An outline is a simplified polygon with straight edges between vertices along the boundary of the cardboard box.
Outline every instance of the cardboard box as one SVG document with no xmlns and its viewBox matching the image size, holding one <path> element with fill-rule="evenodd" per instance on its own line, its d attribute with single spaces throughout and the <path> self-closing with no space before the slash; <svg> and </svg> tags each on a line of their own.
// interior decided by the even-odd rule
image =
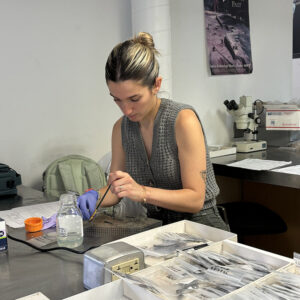
<svg viewBox="0 0 300 300">
<path fill-rule="evenodd" d="M 265 105 L 266 109 L 266 130 L 300 130 L 300 108 L 296 105 L 287 105 L 281 104 L 283 105 Z"/>
</svg>

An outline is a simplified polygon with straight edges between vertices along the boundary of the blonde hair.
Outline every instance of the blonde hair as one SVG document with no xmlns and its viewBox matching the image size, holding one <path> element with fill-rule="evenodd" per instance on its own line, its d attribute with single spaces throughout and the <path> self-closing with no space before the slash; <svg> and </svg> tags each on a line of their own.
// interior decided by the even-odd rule
<svg viewBox="0 0 300 300">
<path fill-rule="evenodd" d="M 152 35 L 145 32 L 140 32 L 138 35 L 115 46 L 108 57 L 105 68 L 105 77 L 107 82 L 110 81 L 116 82 L 128 80 L 135 80 L 139 82 L 143 85 L 152 88 L 159 73 L 159 65 L 156 57 L 159 53 L 155 47 Z"/>
</svg>

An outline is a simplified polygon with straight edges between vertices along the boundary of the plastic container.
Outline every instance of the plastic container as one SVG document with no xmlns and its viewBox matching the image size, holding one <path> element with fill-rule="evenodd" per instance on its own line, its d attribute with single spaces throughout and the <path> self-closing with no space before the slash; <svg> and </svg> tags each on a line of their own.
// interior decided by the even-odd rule
<svg viewBox="0 0 300 300">
<path fill-rule="evenodd" d="M 60 205 L 59 210 L 57 214 L 56 220 L 57 242 L 60 247 L 64 247 L 73 248 L 77 247 L 81 245 L 83 241 L 83 221 L 81 212 L 77 206 L 77 199 L 76 195 L 72 193 L 62 194 L 60 197 Z"/>
</svg>

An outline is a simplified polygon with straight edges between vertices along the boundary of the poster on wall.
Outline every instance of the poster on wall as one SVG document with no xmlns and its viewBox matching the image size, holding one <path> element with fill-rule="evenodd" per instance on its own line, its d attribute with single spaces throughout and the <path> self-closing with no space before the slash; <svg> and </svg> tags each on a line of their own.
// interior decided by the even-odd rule
<svg viewBox="0 0 300 300">
<path fill-rule="evenodd" d="M 252 73 L 253 69 L 250 38 L 249 11 L 248 0 L 204 0 L 205 21 L 206 33 L 207 51 L 210 69 L 212 75 L 243 74 L 248 74 Z"/>
</svg>

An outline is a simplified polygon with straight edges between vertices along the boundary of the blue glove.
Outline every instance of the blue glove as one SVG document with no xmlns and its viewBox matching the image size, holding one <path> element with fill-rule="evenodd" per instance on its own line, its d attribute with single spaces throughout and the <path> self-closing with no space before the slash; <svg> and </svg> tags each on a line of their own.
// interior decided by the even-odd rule
<svg viewBox="0 0 300 300">
<path fill-rule="evenodd" d="M 56 227 L 56 219 L 57 213 L 56 213 L 49 218 L 43 217 L 42 215 L 43 225 L 42 230 L 54 227 Z"/>
<path fill-rule="evenodd" d="M 96 208 L 96 204 L 98 199 L 98 192 L 94 190 L 88 190 L 90 191 L 86 192 L 77 198 L 77 204 L 82 213 L 83 217 L 84 220 L 88 220 L 94 212 Z"/>
</svg>

